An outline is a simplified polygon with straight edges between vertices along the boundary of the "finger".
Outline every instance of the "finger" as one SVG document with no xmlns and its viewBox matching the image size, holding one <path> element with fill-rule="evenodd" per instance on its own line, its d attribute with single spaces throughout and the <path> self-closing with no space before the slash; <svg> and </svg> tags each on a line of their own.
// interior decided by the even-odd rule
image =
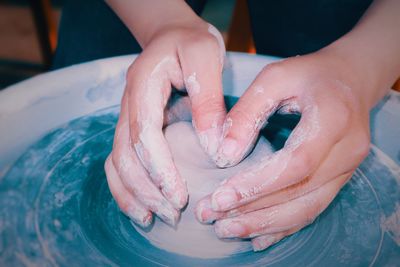
<svg viewBox="0 0 400 267">
<path fill-rule="evenodd" d="M 266 234 L 273 234 L 291 229 L 297 227 L 302 227 L 311 223 L 331 202 L 338 192 L 348 179 L 348 175 L 338 178 L 315 190 L 306 195 L 286 203 L 274 206 L 269 208 L 256 211 L 233 218 L 220 220 L 215 223 L 215 231 L 218 237 L 223 238 L 232 238 L 236 237 L 245 238 L 252 238 Z"/>
<path fill-rule="evenodd" d="M 284 231 L 279 233 L 265 235 L 254 238 L 251 241 L 253 249 L 253 251 L 257 252 L 260 251 L 264 250 L 269 247 L 278 242 L 286 236 Z"/>
<path fill-rule="evenodd" d="M 212 206 L 215 211 L 221 211 L 231 209 L 249 202 L 273 192 L 297 183 L 311 175 L 326 158 L 333 146 L 339 141 L 343 134 L 342 128 L 343 123 L 335 120 L 332 116 L 332 108 L 324 108 L 319 110 L 318 106 L 325 103 L 315 103 L 311 104 L 301 103 L 300 106 L 302 114 L 301 120 L 289 137 L 285 144 L 284 148 L 273 154 L 272 156 L 264 158 L 247 169 L 238 173 L 229 179 L 212 194 Z"/>
<path fill-rule="evenodd" d="M 256 139 L 260 129 L 265 125 L 268 118 L 278 107 L 284 101 L 289 97 L 288 91 L 284 86 L 285 77 L 282 77 L 277 83 L 277 76 L 281 75 L 279 70 L 276 66 L 280 63 L 272 63 L 264 68 L 230 111 L 227 115 L 223 127 L 223 131 L 222 135 L 223 139 L 216 156 L 216 162 L 219 167 L 227 167 L 235 165 L 244 158 L 251 149 Z"/>
<path fill-rule="evenodd" d="M 224 218 L 228 216 L 229 211 L 225 212 L 218 212 L 213 210 L 211 206 L 211 198 L 210 194 L 199 201 L 196 205 L 194 212 L 195 215 L 197 220 L 201 223 L 206 224 L 210 224 L 214 222 L 215 220 Z"/>
<path fill-rule="evenodd" d="M 342 87 L 336 82 L 322 83 L 317 80 L 310 83 L 297 78 L 293 79 L 287 77 L 289 72 L 292 75 L 301 75 L 301 70 L 291 65 L 285 64 L 292 59 L 273 63 L 266 66 L 260 73 L 245 93 L 228 114 L 224 124 L 223 139 L 217 154 L 217 164 L 221 167 L 225 167 L 234 165 L 244 158 L 251 149 L 258 135 L 259 130 L 265 125 L 269 116 L 277 110 L 281 109 L 285 112 L 290 111 L 302 114 L 302 119 L 306 112 L 312 115 L 307 121 L 304 128 L 300 128 L 304 132 L 298 132 L 299 135 L 306 136 L 305 130 L 310 135 L 311 128 L 316 129 L 321 120 L 318 120 L 320 113 L 324 113 L 339 114 L 341 116 L 331 116 L 330 125 L 331 130 L 335 133 L 340 131 L 334 127 L 341 128 L 347 127 L 348 119 L 348 115 L 351 108 L 337 98 L 333 92 L 341 91 Z M 326 91 L 325 96 L 320 98 L 316 92 L 322 91 L 321 86 Z M 324 107 L 320 110 L 315 108 L 319 106 Z M 290 67 L 292 71 L 287 71 Z M 331 98 L 329 95 L 335 96 Z"/>
<path fill-rule="evenodd" d="M 256 200 L 230 210 L 221 212 L 215 211 L 212 208 L 210 195 L 202 199 L 197 203 L 195 211 L 196 217 L 199 222 L 206 224 L 212 223 L 218 220 L 235 217 L 255 211 L 288 202 L 292 200 L 300 197 L 324 185 L 335 177 L 325 175 L 319 177 L 313 176 L 302 181 L 296 184 L 267 195 Z M 353 170 L 343 173 L 338 176 L 352 176 Z"/>
<path fill-rule="evenodd" d="M 112 162 L 110 154 L 105 163 L 105 168 L 107 179 L 108 184 L 112 195 L 116 201 L 122 212 L 127 215 L 130 219 L 140 226 L 145 227 L 149 226 L 152 221 L 152 215 L 150 211 L 138 200 L 129 192 L 125 189 Z"/>
<path fill-rule="evenodd" d="M 367 155 L 369 150 L 369 136 L 366 132 L 357 130 L 348 132 L 345 138 L 344 138 L 334 146 L 325 159 L 318 167 L 316 171 L 299 182 L 279 190 L 266 195 L 252 202 L 243 205 L 229 211 L 226 215 L 231 217 L 243 213 L 279 204 L 301 196 L 322 186 L 332 180 L 342 176 L 350 177 L 361 162 Z"/>
<path fill-rule="evenodd" d="M 206 34 L 203 36 L 199 36 L 196 42 L 192 41 L 178 50 L 180 61 L 182 68 L 185 84 L 191 103 L 193 116 L 192 121 L 194 127 L 199 137 L 202 147 L 211 157 L 215 157 L 222 132 L 222 126 L 226 113 L 223 95 L 222 84 L 222 66 L 220 60 L 221 49 L 218 40 L 211 34 Z"/>
<path fill-rule="evenodd" d="M 133 144 L 139 158 L 143 165 L 149 173 L 154 183 L 159 187 L 166 198 L 175 208 L 180 209 L 186 205 L 188 197 L 187 187 L 185 182 L 178 172 L 173 161 L 169 148 L 162 131 L 164 110 L 171 92 L 171 82 L 176 74 L 179 70 L 179 63 L 173 58 L 167 57 L 157 64 L 150 64 L 152 71 L 149 76 L 146 69 L 133 70 L 132 79 L 127 81 L 127 88 L 130 88 L 129 93 L 129 101 L 128 105 L 129 109 L 130 133 Z M 144 80 L 136 79 L 137 76 L 146 78 Z M 143 62 L 141 67 L 145 66 Z"/>
<path fill-rule="evenodd" d="M 255 252 L 264 250 L 280 241 L 284 238 L 297 232 L 303 228 L 304 227 L 296 227 L 285 231 L 273 234 L 262 235 L 254 238 L 251 241 L 253 249 Z"/>
<path fill-rule="evenodd" d="M 309 176 L 297 183 L 266 195 L 254 201 L 247 203 L 225 212 L 217 212 L 212 210 L 211 201 L 211 197 L 208 196 L 198 202 L 196 209 L 197 219 L 203 223 L 211 223 L 218 219 L 233 217 L 256 210 L 269 207 L 275 205 L 286 202 L 299 197 L 323 185 L 336 177 L 344 175 L 350 176 L 359 164 L 366 156 L 369 150 L 369 136 L 367 131 L 358 131 L 352 131 L 343 139 L 333 147 L 324 161 L 313 174 Z"/>
<path fill-rule="evenodd" d="M 115 134 L 112 158 L 114 165 L 118 171 L 122 182 L 126 189 L 134 195 L 148 208 L 153 212 L 154 212 L 165 222 L 173 226 L 176 224 L 179 218 L 179 212 L 175 210 L 173 206 L 169 203 L 154 184 L 138 158 L 130 143 L 127 107 L 127 102 L 126 98 L 123 98 L 120 115 Z"/>
</svg>

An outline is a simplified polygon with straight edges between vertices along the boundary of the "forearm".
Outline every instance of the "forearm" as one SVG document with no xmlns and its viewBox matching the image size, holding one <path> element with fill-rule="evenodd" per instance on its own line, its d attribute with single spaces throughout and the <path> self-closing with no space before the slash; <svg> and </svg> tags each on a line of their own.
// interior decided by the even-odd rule
<svg viewBox="0 0 400 267">
<path fill-rule="evenodd" d="M 381 98 L 400 75 L 400 17 L 399 13 L 400 7 L 400 1 L 396 0 L 379 0 L 374 2 L 353 30 L 329 46 L 321 51 L 340 57 L 350 69 L 352 75 L 359 77 L 360 93 L 365 98 L 365 102 L 370 108 Z"/>
<path fill-rule="evenodd" d="M 106 0 L 107 4 L 110 6 L 132 33 L 143 48 L 147 45 L 154 35 L 162 29 L 174 25 L 188 25 L 201 20 L 183 0 L 171 0 L 167 1 L 163 0 L 132 0 L 128 1 L 124 0 Z"/>
</svg>

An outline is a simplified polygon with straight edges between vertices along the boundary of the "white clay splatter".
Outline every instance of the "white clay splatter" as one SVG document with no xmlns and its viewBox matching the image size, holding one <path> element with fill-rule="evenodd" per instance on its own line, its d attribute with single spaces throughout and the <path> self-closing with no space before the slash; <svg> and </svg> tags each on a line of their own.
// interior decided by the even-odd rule
<svg viewBox="0 0 400 267">
<path fill-rule="evenodd" d="M 265 90 L 264 87 L 258 85 L 254 87 L 254 95 L 258 95 L 256 96 L 264 94 Z"/>
<path fill-rule="evenodd" d="M 284 149 L 288 152 L 292 152 L 298 148 L 303 142 L 312 140 L 317 135 L 320 130 L 319 119 L 319 115 L 318 106 L 310 104 L 304 108 L 302 112 L 303 116 L 307 116 L 307 122 L 301 123 L 297 126 L 289 137 L 289 138 L 286 142 Z"/>
<path fill-rule="evenodd" d="M 291 101 L 283 106 L 279 109 L 279 113 L 282 114 L 300 113 L 300 109 L 301 109 L 297 101 Z"/>
<path fill-rule="evenodd" d="M 180 67 L 175 58 L 171 57 L 166 57 L 160 63 L 156 65 L 149 77 L 143 83 L 143 91 L 141 99 L 144 103 L 138 110 L 138 122 L 139 128 L 138 141 L 133 145 L 142 163 L 149 172 L 153 180 L 161 187 L 164 194 L 169 195 L 169 199 L 176 208 L 183 205 L 186 200 L 182 198 L 180 194 L 172 194 L 172 192 L 176 192 L 179 176 L 173 163 L 169 148 L 165 141 L 161 130 L 163 122 L 164 108 L 168 100 L 170 93 L 170 89 L 169 80 L 171 71 Z M 184 188 L 179 189 L 184 191 Z"/>
<path fill-rule="evenodd" d="M 209 129 L 202 131 L 195 130 L 199 133 L 198 134 L 199 140 L 201 145 L 206 152 L 211 158 L 215 158 L 221 139 L 222 128 L 218 123 L 217 119 L 215 119 Z"/>
<path fill-rule="evenodd" d="M 307 104 L 302 111 L 303 116 L 307 117 L 307 123 L 300 123 L 291 134 L 285 144 L 284 148 L 274 154 L 263 159 L 255 164 L 243 173 L 242 183 L 245 184 L 245 180 L 252 176 L 258 175 L 262 172 L 269 166 L 274 166 L 273 170 L 269 167 L 268 172 L 263 174 L 268 176 L 268 179 L 265 179 L 263 183 L 250 189 L 244 189 L 236 188 L 244 201 L 250 201 L 265 188 L 276 182 L 276 181 L 286 169 L 292 157 L 292 153 L 302 144 L 315 138 L 320 130 L 318 107 L 310 100 L 308 100 Z"/>
<path fill-rule="evenodd" d="M 232 126 L 233 125 L 233 121 L 232 118 L 228 117 L 227 118 L 224 124 L 223 123 L 223 128 L 222 137 L 225 138 L 227 136 L 228 132 Z"/>
<path fill-rule="evenodd" d="M 197 81 L 196 72 L 193 72 L 190 76 L 186 78 L 185 83 L 186 81 L 186 86 L 189 94 L 192 96 L 199 94 L 201 89 L 200 86 L 199 82 Z"/>
<path fill-rule="evenodd" d="M 381 219 L 381 226 L 382 230 L 386 232 L 393 240 L 399 247 L 400 245 L 400 204 L 396 203 L 395 209 L 392 214 L 387 217 L 383 215 Z"/>
</svg>

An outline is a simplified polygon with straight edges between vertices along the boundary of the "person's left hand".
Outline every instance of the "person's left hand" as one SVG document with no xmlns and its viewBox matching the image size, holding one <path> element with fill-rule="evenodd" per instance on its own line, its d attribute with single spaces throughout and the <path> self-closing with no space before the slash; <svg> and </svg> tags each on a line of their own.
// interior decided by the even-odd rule
<svg viewBox="0 0 400 267">
<path fill-rule="evenodd" d="M 256 163 L 250 168 L 240 172 L 224 182 L 210 195 L 198 202 L 196 209 L 196 215 L 199 221 L 205 223 L 215 222 L 215 231 L 219 238 L 251 238 L 254 250 L 262 250 L 311 223 L 330 203 L 368 153 L 370 141 L 369 132 L 369 105 L 365 99 L 359 77 L 353 74 L 344 62 L 320 53 L 293 58 L 267 65 L 228 114 L 224 127 L 224 137 L 218 151 L 217 164 L 221 167 L 231 166 L 241 161 L 252 147 L 260 130 L 270 115 L 276 112 L 301 113 L 301 119 L 282 149 Z"/>
</svg>

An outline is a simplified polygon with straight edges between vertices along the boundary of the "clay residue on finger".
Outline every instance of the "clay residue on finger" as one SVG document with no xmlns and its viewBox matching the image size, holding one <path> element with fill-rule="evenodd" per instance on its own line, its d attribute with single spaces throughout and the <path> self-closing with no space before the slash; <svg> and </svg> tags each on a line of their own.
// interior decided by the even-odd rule
<svg viewBox="0 0 400 267">
<path fill-rule="evenodd" d="M 281 107 L 279 108 L 278 112 L 281 114 L 287 114 L 300 113 L 301 108 L 297 102 L 298 101 L 290 101 L 290 102 L 285 104 Z"/>
<path fill-rule="evenodd" d="M 311 98 L 307 98 L 305 102 L 305 106 L 302 111 L 303 120 L 308 119 L 297 126 L 291 134 L 285 144 L 283 148 L 272 155 L 269 155 L 255 163 L 252 167 L 238 175 L 242 176 L 239 183 L 246 184 L 246 180 L 250 177 L 253 177 L 260 174 L 262 171 L 270 166 L 274 166 L 274 168 L 269 168 L 268 179 L 264 179 L 262 183 L 249 189 L 241 189 L 240 187 L 236 187 L 240 195 L 243 203 L 251 200 L 266 188 L 270 186 L 279 179 L 286 169 L 294 151 L 302 144 L 311 140 L 316 137 L 320 130 L 320 119 L 318 107 Z M 294 101 L 294 104 L 288 104 L 297 109 L 298 103 Z M 277 188 L 278 191 L 281 188 Z"/>
<path fill-rule="evenodd" d="M 195 128 L 198 134 L 200 143 L 203 148 L 206 152 L 212 159 L 215 158 L 216 153 L 221 141 L 222 130 L 222 126 L 218 124 L 218 120 L 216 119 L 212 122 L 211 128 L 201 131 Z"/>
<path fill-rule="evenodd" d="M 190 96 L 194 96 L 200 93 L 201 88 L 196 76 L 196 72 L 194 72 L 186 78 L 185 79 L 186 88 Z"/>
<path fill-rule="evenodd" d="M 245 146 L 243 147 L 236 147 L 234 154 L 230 153 L 224 153 L 224 147 L 220 148 L 217 154 L 215 161 L 219 167 L 229 167 L 237 164 L 246 157 L 247 157 L 253 148 L 260 130 L 267 124 L 267 120 L 270 115 L 274 112 L 279 105 L 271 99 L 267 99 L 264 105 L 259 113 L 255 116 L 253 120 L 247 122 L 239 126 L 245 129 L 246 133 L 248 132 L 248 138 L 246 138 L 247 144 L 238 144 L 237 140 L 234 140 L 237 146 Z M 228 116 L 223 126 L 223 132 L 222 137 L 226 140 L 231 138 L 226 138 L 228 135 L 231 128 L 232 128 L 233 122 L 232 118 Z M 260 90 L 262 89 L 261 86 L 256 87 Z"/>
<path fill-rule="evenodd" d="M 278 242 L 279 240 L 276 235 L 270 234 L 272 235 L 267 235 L 259 236 L 253 239 L 252 241 L 253 249 L 255 252 L 264 250 L 265 249 Z"/>
<path fill-rule="evenodd" d="M 293 152 L 295 150 L 303 143 L 307 141 L 311 141 L 314 137 L 315 138 L 320 130 L 320 125 L 319 110 L 317 106 L 312 104 L 308 104 L 302 111 L 302 116 L 307 116 L 308 120 L 307 122 L 302 123 L 297 127 L 296 127 L 287 140 L 283 149 L 289 153 Z"/>
<path fill-rule="evenodd" d="M 138 134 L 134 143 L 134 147 L 140 160 L 145 167 L 156 184 L 161 187 L 162 192 L 176 208 L 182 208 L 185 204 L 187 200 L 187 194 L 185 194 L 186 189 L 180 186 L 180 176 L 175 167 L 168 146 L 165 142 L 162 132 L 162 128 L 164 119 L 164 108 L 168 101 L 171 91 L 171 75 L 175 73 L 174 70 L 179 69 L 179 65 L 176 59 L 172 57 L 166 57 L 158 63 L 147 79 L 143 81 L 143 89 L 140 93 L 138 101 L 142 101 L 142 104 L 137 103 L 137 122 L 139 130 Z"/>
</svg>

